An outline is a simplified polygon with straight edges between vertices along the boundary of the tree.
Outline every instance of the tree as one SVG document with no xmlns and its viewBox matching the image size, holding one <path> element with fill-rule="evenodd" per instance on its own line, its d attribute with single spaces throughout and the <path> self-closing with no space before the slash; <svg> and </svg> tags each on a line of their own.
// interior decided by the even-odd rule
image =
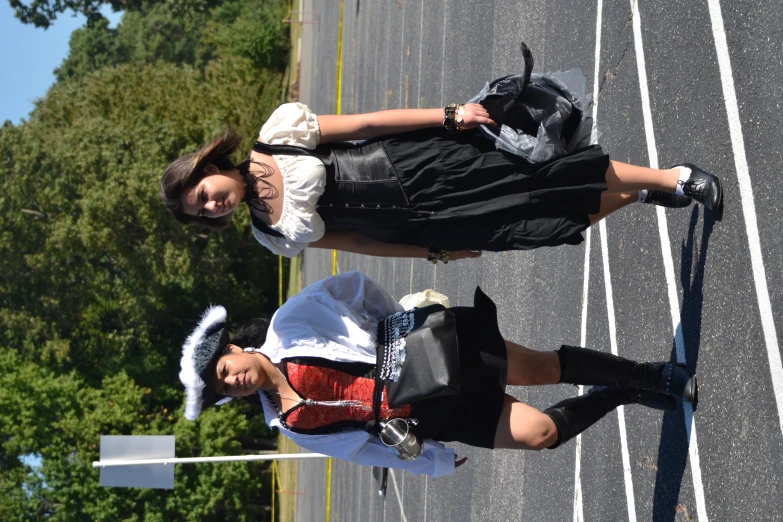
<svg viewBox="0 0 783 522">
<path fill-rule="evenodd" d="M 280 0 L 261 2 L 250 0 L 244 0 L 233 2 L 228 2 L 213 10 L 207 30 L 206 41 L 215 43 L 221 56 L 239 56 L 249 59 L 258 69 L 268 68 L 283 70 L 286 65 L 289 47 L 285 37 L 287 29 L 282 21 L 286 13 L 286 3 Z"/>
<path fill-rule="evenodd" d="M 15 16 L 24 23 L 33 25 L 37 27 L 48 28 L 58 15 L 69 10 L 84 15 L 90 22 L 94 22 L 103 17 L 100 12 L 101 7 L 108 5 L 115 11 L 119 11 L 141 7 L 144 2 L 140 0 L 35 0 L 26 3 L 21 0 L 8 0 L 10 5 L 15 11 Z"/>
<path fill-rule="evenodd" d="M 38 103 L 28 121 L 17 126 L 5 121 L 0 131 L 0 334 L 0 520 L 265 520 L 269 472 L 264 464 L 205 465 L 178 469 L 174 492 L 164 495 L 144 490 L 96 489 L 98 473 L 90 464 L 97 459 L 99 434 L 176 434 L 178 456 L 245 453 L 274 445 L 258 404 L 241 403 L 206 413 L 194 424 L 181 419 L 182 391 L 175 381 L 182 342 L 208 302 L 225 304 L 236 324 L 271 311 L 276 300 L 276 259 L 251 238 L 247 211 L 240 211 L 229 228 L 218 233 L 178 226 L 158 199 L 158 181 L 169 161 L 196 148 L 230 124 L 248 137 L 240 150 L 249 150 L 259 127 L 279 102 L 282 74 L 207 37 L 206 22 L 220 16 L 229 21 L 231 13 L 209 1 L 166 0 L 138 11 L 125 1 L 123 23 L 115 30 L 97 18 L 72 36 L 71 53 L 59 70 L 59 80 Z M 52 16 L 74 6 L 86 10 L 100 2 L 34 1 L 29 6 Z M 154 39 L 161 30 L 178 32 L 175 37 Z M 224 4 L 245 5 L 249 0 L 233 0 Z M 29 456 L 40 458 L 40 466 L 30 464 Z"/>
<path fill-rule="evenodd" d="M 127 12 L 144 11 L 151 8 L 160 3 L 153 0 L 32 0 L 26 3 L 21 0 L 8 0 L 10 5 L 15 11 L 15 16 L 24 23 L 47 29 L 59 15 L 68 11 L 84 15 L 90 23 L 94 23 L 102 19 L 101 9 L 108 6 L 115 12 L 123 11 Z M 202 12 L 222 3 L 222 0 L 166 0 L 166 3 L 176 16 L 186 16 L 192 13 Z"/>
<path fill-rule="evenodd" d="M 59 82 L 71 78 L 78 78 L 107 67 L 114 67 L 131 62 L 149 64 L 161 62 L 190 65 L 203 71 L 208 63 L 218 57 L 229 59 L 236 57 L 246 58 L 260 71 L 266 69 L 283 70 L 287 63 L 288 46 L 286 36 L 287 28 L 283 22 L 285 3 L 281 0 L 268 0 L 261 2 L 250 0 L 229 0 L 210 8 L 199 8 L 179 2 L 157 2 L 137 11 L 126 11 L 116 29 L 110 29 L 106 19 L 100 18 L 71 33 L 69 54 L 55 73 Z"/>
<path fill-rule="evenodd" d="M 132 376 L 166 380 L 175 372 L 177 345 L 208 302 L 224 303 L 236 319 L 243 320 L 271 310 L 276 297 L 276 259 L 261 248 L 250 235 L 247 214 L 241 215 L 229 230 L 217 234 L 178 226 L 158 200 L 158 180 L 169 161 L 209 139 L 229 120 L 251 137 L 274 105 L 279 86 L 279 75 L 262 77 L 244 61 L 216 62 L 204 76 L 192 69 L 173 66 L 125 66 L 53 88 L 25 125 L 0 129 L 0 154 L 4 154 L 2 186 L 3 243 L 0 247 L 0 310 L 0 341 L 53 368 L 75 369 L 92 385 L 102 376 L 125 368 Z"/>
<path fill-rule="evenodd" d="M 0 467 L 0 487 L 4 500 L 0 508 L 0 518 L 5 521 L 24 520 L 57 521 L 88 520 L 233 520 L 244 521 L 264 519 L 271 480 L 266 463 L 240 463 L 181 466 L 176 470 L 174 491 L 164 495 L 150 489 L 97 488 L 99 471 L 90 464 L 99 458 L 98 440 L 101 434 L 175 434 L 179 457 L 240 454 L 244 451 L 239 440 L 250 427 L 245 410 L 253 406 L 219 408 L 205 413 L 197 423 L 184 420 L 181 407 L 171 410 L 158 403 L 152 390 L 138 386 L 123 372 L 104 379 L 99 388 L 86 387 L 74 374 L 58 376 L 31 362 L 25 362 L 12 352 L 0 352 L 0 421 L 4 461 L 11 464 Z M 37 454 L 42 460 L 39 470 L 22 463 L 19 456 Z"/>
<path fill-rule="evenodd" d="M 106 67 L 127 63 L 131 58 L 131 49 L 119 42 L 116 35 L 117 30 L 109 28 L 109 22 L 105 18 L 101 18 L 95 22 L 73 31 L 70 38 L 69 53 L 61 65 L 54 71 L 58 81 L 62 81 L 67 78 L 80 77 Z"/>
</svg>

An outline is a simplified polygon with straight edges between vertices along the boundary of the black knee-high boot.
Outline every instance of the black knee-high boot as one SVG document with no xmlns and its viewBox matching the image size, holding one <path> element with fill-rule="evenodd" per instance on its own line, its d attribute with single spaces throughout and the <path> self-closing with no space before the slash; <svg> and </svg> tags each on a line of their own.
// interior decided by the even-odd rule
<svg viewBox="0 0 783 522">
<path fill-rule="evenodd" d="M 676 399 L 670 395 L 631 388 L 616 388 L 596 387 L 585 395 L 575 397 L 564 400 L 542 411 L 553 420 L 558 432 L 558 440 L 548 449 L 554 449 L 582 432 L 619 406 L 636 403 L 657 409 L 670 411 L 676 409 Z"/>
<path fill-rule="evenodd" d="M 698 401 L 698 390 L 697 381 L 693 371 L 681 364 L 668 362 L 648 363 L 639 363 L 608 353 L 595 351 L 579 347 L 563 345 L 558 351 L 561 372 L 560 383 L 606 386 L 620 388 L 633 388 L 669 394 L 683 401 L 692 403 L 695 411 Z"/>
</svg>

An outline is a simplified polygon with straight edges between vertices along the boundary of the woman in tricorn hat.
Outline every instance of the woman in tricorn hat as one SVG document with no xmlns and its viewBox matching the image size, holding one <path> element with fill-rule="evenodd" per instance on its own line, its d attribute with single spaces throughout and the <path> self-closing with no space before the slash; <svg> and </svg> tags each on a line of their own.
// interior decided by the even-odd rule
<svg viewBox="0 0 783 522">
<path fill-rule="evenodd" d="M 461 383 L 458 393 L 390 407 L 386 383 L 380 400 L 374 401 L 379 332 L 395 330 L 385 327 L 409 316 L 387 291 L 361 272 L 354 271 L 317 281 L 284 304 L 268 322 L 259 318 L 244 325 L 231 340 L 226 329 L 226 310 L 219 306 L 209 308 L 183 347 L 180 378 L 186 389 L 185 417 L 196 420 L 202 409 L 241 396 L 259 394 L 268 426 L 277 427 L 301 447 L 361 464 L 405 469 L 434 476 L 448 475 L 463 461 L 441 443 L 456 441 L 483 448 L 532 449 L 556 448 L 580 433 L 619 405 L 640 404 L 663 410 L 675 409 L 678 401 L 698 402 L 695 372 L 677 363 L 638 363 L 605 353 L 565 345 L 555 352 L 537 352 L 503 339 L 498 329 L 495 304 L 477 287 L 473 307 L 450 307 L 455 320 L 450 331 L 429 331 L 423 338 L 455 337 Z M 561 401 L 542 412 L 506 394 L 506 385 L 542 385 L 558 383 L 596 385 L 588 394 Z M 368 426 L 394 418 L 418 420 L 410 430 L 424 442 L 422 454 L 414 460 L 399 460 Z M 384 337 L 381 348 L 405 352 L 404 331 Z M 407 323 L 412 333 L 429 328 L 428 323 L 417 325 Z"/>
</svg>

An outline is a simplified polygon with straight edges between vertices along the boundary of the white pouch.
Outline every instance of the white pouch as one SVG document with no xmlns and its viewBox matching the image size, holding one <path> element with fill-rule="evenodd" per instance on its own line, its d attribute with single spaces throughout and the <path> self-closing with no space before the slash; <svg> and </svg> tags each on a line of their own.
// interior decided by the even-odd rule
<svg viewBox="0 0 783 522">
<path fill-rule="evenodd" d="M 435 304 L 439 304 L 445 307 L 451 307 L 447 296 L 432 289 L 428 289 L 423 291 L 407 295 L 401 298 L 399 302 L 405 310 L 410 310 L 414 308 L 419 308 Z"/>
</svg>

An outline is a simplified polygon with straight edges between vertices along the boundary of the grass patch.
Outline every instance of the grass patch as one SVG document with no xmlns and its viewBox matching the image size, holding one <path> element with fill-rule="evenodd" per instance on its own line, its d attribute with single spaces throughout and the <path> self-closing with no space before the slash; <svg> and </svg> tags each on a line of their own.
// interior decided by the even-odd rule
<svg viewBox="0 0 783 522">
<path fill-rule="evenodd" d="M 279 481 L 277 485 L 278 517 L 278 522 L 293 522 L 295 506 L 297 496 L 296 489 L 296 479 L 297 461 L 293 460 L 287 460 L 285 461 L 278 461 Z M 289 439 L 281 435 L 278 441 L 278 451 L 281 453 L 299 453 L 299 447 Z"/>
<path fill-rule="evenodd" d="M 299 293 L 302 287 L 302 275 L 301 271 L 302 261 L 302 255 L 301 253 L 289 260 L 289 273 L 288 284 L 286 292 L 286 300 Z"/>
<path fill-rule="evenodd" d="M 296 499 L 297 469 L 297 461 L 285 460 L 287 461 L 278 461 L 279 481 L 276 489 L 280 492 L 276 495 L 278 515 L 277 522 L 293 522 Z M 296 295 L 302 288 L 301 271 L 302 255 L 300 254 L 289 260 L 289 274 L 286 295 L 286 299 Z M 297 445 L 282 434 L 278 438 L 278 453 L 298 453 L 299 449 Z"/>
<path fill-rule="evenodd" d="M 298 100 L 299 88 L 299 81 L 300 61 L 299 63 L 302 28 L 302 24 L 294 22 L 289 24 L 290 43 L 289 62 L 287 69 L 287 87 L 284 93 L 284 101 L 293 102 Z M 289 2 L 290 8 L 287 20 L 302 20 L 302 0 L 293 0 Z M 301 13 L 292 13 L 297 10 Z"/>
<path fill-rule="evenodd" d="M 277 522 L 293 522 L 296 502 L 297 461 L 278 461 L 279 482 L 277 486 Z M 299 66 L 300 46 L 302 25 L 298 23 L 290 23 L 290 29 L 291 49 L 289 55 L 289 64 L 287 68 L 283 96 L 283 102 L 298 101 Z M 290 260 L 287 287 L 285 294 L 286 300 L 300 292 L 302 285 L 302 277 L 301 273 L 302 255 L 300 254 Z M 278 438 L 278 453 L 298 453 L 299 449 L 297 445 L 285 436 L 281 435 Z M 292 0 L 291 5 L 292 10 L 301 10 L 301 0 Z M 289 14 L 287 18 L 297 17 L 301 19 L 301 14 Z"/>
</svg>

